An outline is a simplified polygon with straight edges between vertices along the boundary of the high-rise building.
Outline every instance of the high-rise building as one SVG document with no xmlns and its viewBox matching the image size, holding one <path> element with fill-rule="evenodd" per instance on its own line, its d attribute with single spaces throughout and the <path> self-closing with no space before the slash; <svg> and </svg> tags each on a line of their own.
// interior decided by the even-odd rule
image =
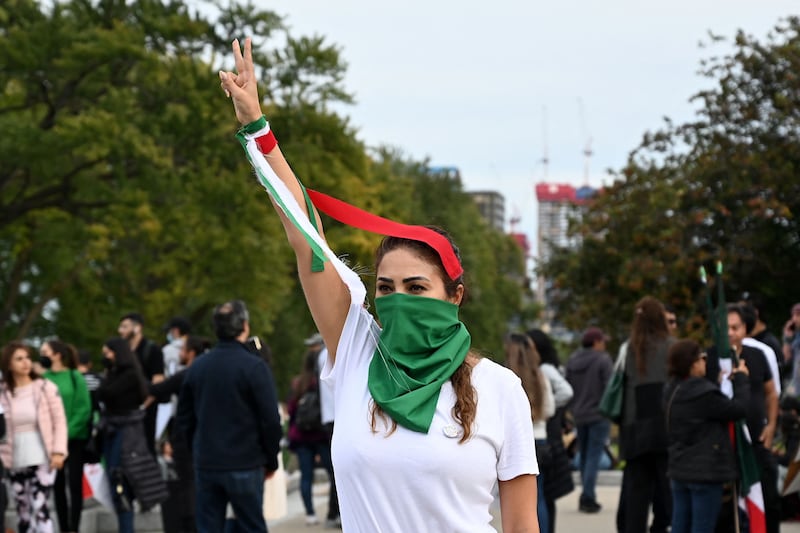
<svg viewBox="0 0 800 533">
<path fill-rule="evenodd" d="M 537 264 L 541 264 L 547 261 L 552 253 L 553 247 L 576 247 L 580 242 L 578 237 L 568 235 L 569 223 L 570 219 L 580 217 L 585 203 L 597 194 L 598 190 L 588 186 L 577 188 L 567 184 L 545 183 L 538 183 L 535 188 L 538 204 Z M 537 299 L 547 307 L 547 294 L 552 285 L 551 281 L 539 275 L 537 279 Z"/>
<path fill-rule="evenodd" d="M 505 228 L 505 201 L 503 195 L 495 191 L 477 191 L 468 193 L 476 204 L 482 216 L 490 226 L 499 231 L 503 232 Z"/>
</svg>

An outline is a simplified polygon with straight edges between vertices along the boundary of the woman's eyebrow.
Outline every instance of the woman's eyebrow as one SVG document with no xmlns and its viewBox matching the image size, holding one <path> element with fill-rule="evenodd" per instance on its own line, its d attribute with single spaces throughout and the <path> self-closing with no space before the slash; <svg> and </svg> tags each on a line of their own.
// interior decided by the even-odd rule
<svg viewBox="0 0 800 533">
<path fill-rule="evenodd" d="M 414 276 L 412 277 L 404 278 L 402 283 L 406 283 L 416 281 L 430 281 L 429 279 L 423 276 Z"/>
</svg>

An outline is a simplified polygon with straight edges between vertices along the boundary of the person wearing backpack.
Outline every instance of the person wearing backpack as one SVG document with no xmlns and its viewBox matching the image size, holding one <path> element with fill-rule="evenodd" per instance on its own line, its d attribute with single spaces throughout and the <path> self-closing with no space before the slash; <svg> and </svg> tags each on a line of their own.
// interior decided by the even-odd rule
<svg viewBox="0 0 800 533">
<path fill-rule="evenodd" d="M 292 390 L 287 407 L 290 419 L 288 433 L 289 447 L 297 456 L 301 475 L 300 484 L 300 492 L 305 509 L 307 526 L 320 523 L 313 506 L 312 489 L 315 465 L 319 456 L 319 463 L 327 470 L 329 477 L 333 477 L 330 442 L 330 434 L 322 423 L 318 367 L 318 350 L 309 350 L 305 355 L 302 373 L 292 380 Z"/>
<path fill-rule="evenodd" d="M 63 468 L 57 471 L 54 487 L 54 497 L 60 531 L 66 533 L 79 532 L 80 522 L 83 505 L 83 474 L 84 452 L 89 434 L 89 424 L 92 411 L 92 401 L 85 380 L 77 368 L 77 354 L 75 349 L 68 344 L 57 339 L 50 339 L 40 347 L 40 363 L 47 369 L 43 376 L 57 386 L 63 403 L 68 429 L 68 454 Z"/>
</svg>

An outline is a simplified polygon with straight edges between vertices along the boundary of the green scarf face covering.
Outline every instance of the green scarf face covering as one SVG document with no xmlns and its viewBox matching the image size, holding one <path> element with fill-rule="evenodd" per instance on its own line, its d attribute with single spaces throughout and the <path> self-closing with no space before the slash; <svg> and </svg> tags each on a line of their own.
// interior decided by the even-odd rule
<svg viewBox="0 0 800 533">
<path fill-rule="evenodd" d="M 464 324 L 459 321 L 457 305 L 439 299 L 395 293 L 375 299 L 376 312 L 383 328 L 376 351 L 371 361 L 368 376 L 368 388 L 375 402 L 400 425 L 414 431 L 427 433 L 432 421 L 442 384 L 449 379 L 465 359 L 470 347 L 471 337 Z"/>
</svg>

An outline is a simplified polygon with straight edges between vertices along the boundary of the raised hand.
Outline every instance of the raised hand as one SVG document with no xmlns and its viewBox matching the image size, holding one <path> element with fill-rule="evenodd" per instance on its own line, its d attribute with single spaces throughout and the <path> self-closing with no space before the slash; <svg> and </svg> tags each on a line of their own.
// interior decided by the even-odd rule
<svg viewBox="0 0 800 533">
<path fill-rule="evenodd" d="M 228 97 L 232 99 L 237 117 L 241 124 L 247 124 L 256 120 L 262 116 L 252 56 L 252 45 L 250 37 L 244 40 L 244 55 L 242 52 L 238 39 L 233 41 L 232 48 L 235 60 L 235 65 L 237 73 L 221 71 L 219 73 L 222 88 Z"/>
</svg>

